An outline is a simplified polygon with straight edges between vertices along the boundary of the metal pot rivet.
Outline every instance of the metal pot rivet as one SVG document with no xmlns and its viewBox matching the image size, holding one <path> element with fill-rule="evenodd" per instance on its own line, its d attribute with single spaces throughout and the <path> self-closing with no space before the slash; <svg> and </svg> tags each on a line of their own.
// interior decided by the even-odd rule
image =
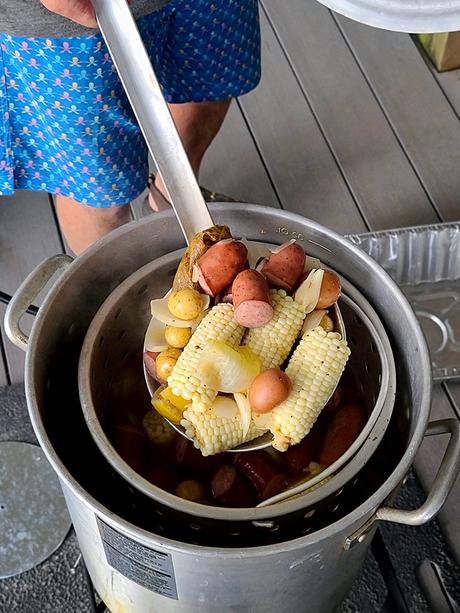
<svg viewBox="0 0 460 613">
<path fill-rule="evenodd" d="M 2 552 L 0 559 L 0 578 L 15 576 L 38 565 L 58 549 L 64 540 L 70 528 L 71 524 L 58 478 L 39 446 L 18 442 L 1 442 L 0 447 L 0 548 Z"/>
</svg>

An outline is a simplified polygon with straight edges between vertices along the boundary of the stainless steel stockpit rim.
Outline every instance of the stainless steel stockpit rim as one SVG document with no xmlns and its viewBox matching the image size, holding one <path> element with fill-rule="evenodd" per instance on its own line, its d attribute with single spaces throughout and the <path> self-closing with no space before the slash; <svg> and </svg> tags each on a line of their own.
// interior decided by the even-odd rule
<svg viewBox="0 0 460 613">
<path fill-rule="evenodd" d="M 129 233 L 136 222 L 132 222 L 114 232 L 91 248 L 68 268 L 48 293 L 40 310 L 33 327 L 26 356 L 25 385 L 30 417 L 37 437 L 48 459 L 63 481 L 75 494 L 77 498 L 90 507 L 97 516 L 117 523 L 126 535 L 145 541 L 149 539 L 150 533 L 117 516 L 84 490 L 67 469 L 54 449 L 48 436 L 42 416 L 36 409 L 39 405 L 34 382 L 37 375 L 36 371 L 37 365 L 34 359 L 35 348 L 42 332 L 42 324 L 53 301 L 73 271 L 86 265 L 94 251 Z M 262 553 L 289 551 L 295 549 L 300 544 L 313 545 L 335 532 L 347 529 L 358 517 L 367 518 L 393 492 L 407 472 L 424 435 L 426 429 L 431 402 L 431 377 L 423 376 L 420 381 L 421 390 L 420 417 L 415 424 L 406 450 L 392 473 L 376 492 L 363 503 L 346 516 L 320 530 L 285 543 L 245 549 L 244 554 L 249 557 L 256 557 Z M 330 232 L 337 244 L 347 251 L 351 252 L 356 260 L 362 262 L 375 276 L 375 280 L 386 284 L 398 293 L 398 299 L 421 349 L 420 356 L 423 373 L 430 373 L 430 363 L 427 349 L 421 329 L 408 302 L 385 271 L 357 247 L 336 233 Z M 229 208 L 234 212 L 257 214 L 271 216 L 271 222 L 276 222 L 282 225 L 296 222 L 300 225 L 305 224 L 305 218 L 283 211 L 251 204 L 236 204 L 217 203 L 212 207 L 216 214 L 216 219 Z M 191 552 L 208 557 L 220 556 L 224 558 L 233 558 L 243 553 L 239 550 L 220 549 L 193 545 L 185 545 L 155 534 L 158 545 L 171 552 L 187 553 Z M 172 211 L 164 211 L 155 215 L 160 231 L 162 221 L 173 216 Z M 309 221 L 310 227 L 323 233 L 324 229 L 318 223 Z M 266 230 L 262 229 L 257 236 L 247 237 L 254 240 L 263 236 Z M 177 247 L 182 243 L 178 240 Z"/>
<path fill-rule="evenodd" d="M 119 307 L 120 301 L 130 289 L 150 275 L 167 267 L 174 268 L 183 251 L 179 250 L 163 256 L 147 264 L 131 275 L 108 296 L 95 315 L 87 331 L 80 355 L 79 368 L 79 382 L 80 400 L 87 425 L 100 451 L 116 471 L 128 482 L 147 496 L 158 502 L 180 510 L 194 516 L 229 521 L 247 520 L 251 521 L 270 519 L 311 506 L 338 490 L 351 480 L 376 449 L 385 431 L 393 410 L 396 382 L 395 367 L 390 344 L 384 328 L 372 307 L 356 289 L 351 286 L 347 280 L 343 280 L 344 297 L 352 306 L 352 310 L 361 316 L 377 348 L 381 364 L 381 385 L 376 400 L 365 427 L 356 442 L 356 449 L 349 459 L 342 464 L 339 459 L 334 465 L 328 468 L 324 478 L 332 471 L 332 479 L 316 490 L 290 501 L 286 500 L 272 505 L 261 505 L 255 508 L 231 509 L 205 505 L 181 499 L 155 486 L 138 474 L 120 457 L 107 436 L 96 412 L 91 373 L 98 339 L 101 334 L 101 328 L 107 320 L 112 310 Z M 354 298 L 349 297 L 350 292 Z"/>
</svg>

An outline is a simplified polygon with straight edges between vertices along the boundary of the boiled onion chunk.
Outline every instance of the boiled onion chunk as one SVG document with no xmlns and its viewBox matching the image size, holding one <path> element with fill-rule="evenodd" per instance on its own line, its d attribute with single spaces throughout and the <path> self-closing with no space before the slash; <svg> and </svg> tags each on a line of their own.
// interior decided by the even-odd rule
<svg viewBox="0 0 460 613">
<path fill-rule="evenodd" d="M 226 396 L 217 396 L 213 403 L 211 407 L 212 412 L 218 417 L 225 419 L 231 419 L 235 418 L 239 411 L 238 406 L 236 402 L 233 398 Z"/>
<path fill-rule="evenodd" d="M 243 346 L 234 348 L 221 341 L 213 341 L 207 344 L 197 364 L 197 375 L 202 383 L 211 389 L 226 393 L 233 393 L 244 392 L 248 390 L 254 378 L 259 374 L 261 366 L 260 359 L 248 348 Z"/>
<path fill-rule="evenodd" d="M 235 401 L 238 407 L 240 419 L 242 427 L 244 438 L 247 434 L 250 426 L 251 420 L 251 409 L 249 401 L 246 395 L 241 393 L 235 393 L 234 396 Z"/>
<path fill-rule="evenodd" d="M 245 238 L 242 238 L 241 241 L 247 249 L 248 253 L 248 263 L 250 268 L 255 269 L 257 264 L 261 260 L 265 260 L 270 256 L 271 252 L 269 248 L 265 245 L 254 241 L 250 241 Z"/>
<path fill-rule="evenodd" d="M 302 327 L 301 336 L 307 333 L 319 326 L 324 316 L 327 315 L 327 310 L 321 309 L 323 310 L 315 310 L 308 314 L 305 319 Z"/>
<path fill-rule="evenodd" d="M 166 341 L 165 336 L 166 325 L 154 317 L 153 316 L 146 331 L 145 339 L 144 350 L 150 352 L 161 352 L 168 348 L 168 345 Z"/>
<path fill-rule="evenodd" d="M 318 302 L 320 296 L 321 288 L 324 272 L 322 269 L 313 269 L 305 280 L 301 284 L 294 294 L 294 300 L 303 306 L 307 314 L 314 310 Z"/>
</svg>

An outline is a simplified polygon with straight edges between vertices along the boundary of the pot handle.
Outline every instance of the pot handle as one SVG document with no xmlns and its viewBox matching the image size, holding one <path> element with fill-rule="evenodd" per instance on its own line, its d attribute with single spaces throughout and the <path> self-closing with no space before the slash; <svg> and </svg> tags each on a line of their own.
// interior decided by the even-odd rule
<svg viewBox="0 0 460 613">
<path fill-rule="evenodd" d="M 58 254 L 47 259 L 37 266 L 26 278 L 15 292 L 6 310 L 4 321 L 5 331 L 9 339 L 18 347 L 24 351 L 27 351 L 28 339 L 28 335 L 20 328 L 20 321 L 27 309 L 34 301 L 37 296 L 58 270 L 62 268 L 66 268 L 72 263 L 73 258 L 64 254 Z"/>
<path fill-rule="evenodd" d="M 371 518 L 345 541 L 344 548 L 349 549 L 365 540 L 377 523 L 381 521 L 386 521 L 415 526 L 424 524 L 433 518 L 441 508 L 450 492 L 460 469 L 460 422 L 454 418 L 450 418 L 429 422 L 425 436 L 429 436 L 450 433 L 450 439 L 437 473 L 425 502 L 419 508 L 412 510 L 404 510 L 386 506 L 379 508 Z"/>
</svg>

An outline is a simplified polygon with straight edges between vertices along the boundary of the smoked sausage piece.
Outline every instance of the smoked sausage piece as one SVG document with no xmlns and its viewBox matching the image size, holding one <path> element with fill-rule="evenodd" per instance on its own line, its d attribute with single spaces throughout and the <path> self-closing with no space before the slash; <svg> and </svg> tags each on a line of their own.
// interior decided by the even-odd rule
<svg viewBox="0 0 460 613">
<path fill-rule="evenodd" d="M 217 243 L 207 250 L 200 258 L 197 264 L 199 284 L 206 294 L 214 297 L 232 282 L 239 272 L 245 267 L 248 253 L 245 245 L 239 241 L 233 240 L 226 240 Z"/>
<path fill-rule="evenodd" d="M 260 270 L 267 280 L 269 285 L 274 288 L 283 289 L 288 292 L 292 292 L 303 273 L 306 257 L 303 248 L 295 243 L 289 243 L 278 251 L 272 254 Z"/>
<path fill-rule="evenodd" d="M 214 226 L 198 233 L 193 237 L 185 253 L 182 258 L 175 275 L 172 289 L 175 292 L 185 288 L 191 288 L 199 290 L 199 286 L 198 282 L 193 281 L 193 268 L 210 247 L 219 241 L 231 238 L 230 229 L 226 226 Z"/>
<path fill-rule="evenodd" d="M 174 451 L 174 455 L 175 463 L 181 468 L 179 469 L 192 473 L 210 473 L 215 470 L 222 462 L 222 456 L 219 454 L 212 456 L 203 456 L 200 451 L 196 449 L 192 443 L 184 437 L 181 436 L 176 443 Z"/>
<path fill-rule="evenodd" d="M 328 425 L 318 460 L 321 465 L 328 466 L 334 462 L 347 450 L 357 437 L 363 428 L 366 422 L 366 415 L 363 409 L 359 405 L 351 404 L 347 404 L 333 414 Z"/>
<path fill-rule="evenodd" d="M 286 483 L 286 479 L 285 475 L 281 473 L 278 467 L 269 455 L 261 451 L 256 451 L 252 452 L 237 453 L 234 459 L 234 464 L 252 483 L 256 489 L 259 498 L 263 500 L 277 494 L 285 488 Z"/>
<path fill-rule="evenodd" d="M 255 328 L 260 327 L 268 323 L 273 318 L 273 308 L 271 303 L 268 285 L 262 274 L 252 269 L 247 269 L 239 273 L 234 280 L 232 286 L 232 294 L 234 309 L 234 319 L 243 326 L 249 328 Z"/>
<path fill-rule="evenodd" d="M 221 297 L 220 302 L 225 303 L 233 303 L 232 286 L 232 284 L 229 284 L 221 293 Z"/>
<path fill-rule="evenodd" d="M 322 420 L 318 419 L 307 436 L 302 441 L 296 445 L 289 447 L 283 455 L 284 463 L 288 472 L 292 474 L 299 473 L 309 465 L 313 461 L 317 461 L 321 447 L 324 431 Z"/>
<path fill-rule="evenodd" d="M 238 473 L 234 466 L 226 464 L 219 468 L 213 476 L 211 482 L 211 488 L 213 496 L 216 499 L 222 504 L 229 507 L 250 507 L 256 505 L 256 498 L 255 493 L 252 489 L 250 484 Z"/>
</svg>

